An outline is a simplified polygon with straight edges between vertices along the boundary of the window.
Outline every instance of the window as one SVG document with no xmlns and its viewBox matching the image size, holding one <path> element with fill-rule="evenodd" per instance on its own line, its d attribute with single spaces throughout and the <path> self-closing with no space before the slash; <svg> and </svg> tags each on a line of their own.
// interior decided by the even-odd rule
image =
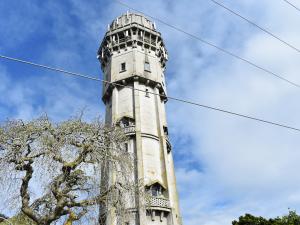
<svg viewBox="0 0 300 225">
<path fill-rule="evenodd" d="M 169 142 L 166 143 L 167 147 L 167 153 L 170 153 L 171 151 L 171 146 L 167 143 Z"/>
<path fill-rule="evenodd" d="M 122 118 L 122 120 L 120 122 L 121 127 L 128 127 L 129 126 L 129 122 L 128 118 Z"/>
<path fill-rule="evenodd" d="M 168 135 L 168 128 L 165 126 L 163 126 L 164 133 L 167 137 Z"/>
<path fill-rule="evenodd" d="M 122 117 L 124 118 L 120 119 L 119 123 L 120 127 L 124 128 L 127 127 L 131 126 L 135 126 L 134 119 L 127 117 Z"/>
<path fill-rule="evenodd" d="M 125 143 L 125 151 L 128 152 L 128 143 Z"/>
<path fill-rule="evenodd" d="M 121 63 L 120 70 L 120 72 L 122 72 L 126 71 L 126 63 L 124 62 L 125 63 Z"/>
<path fill-rule="evenodd" d="M 152 196 L 161 196 L 162 194 L 162 186 L 158 184 L 154 184 L 151 188 L 151 192 Z"/>
<path fill-rule="evenodd" d="M 146 94 L 145 95 L 146 97 L 150 97 L 149 94 L 149 92 L 147 88 L 146 90 Z"/>
<path fill-rule="evenodd" d="M 144 66 L 144 70 L 148 72 L 151 72 L 150 67 L 150 66 L 149 62 L 145 62 Z"/>
</svg>

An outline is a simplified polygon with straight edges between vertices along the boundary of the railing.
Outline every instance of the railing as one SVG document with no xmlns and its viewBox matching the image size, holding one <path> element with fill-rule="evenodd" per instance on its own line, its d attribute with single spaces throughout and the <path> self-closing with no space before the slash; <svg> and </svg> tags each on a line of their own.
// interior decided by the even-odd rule
<svg viewBox="0 0 300 225">
<path fill-rule="evenodd" d="M 124 130 L 125 134 L 132 133 L 136 132 L 135 131 L 135 126 L 127 126 L 129 127 L 124 127 Z"/>
<path fill-rule="evenodd" d="M 150 207 L 155 207 L 166 208 L 170 208 L 170 204 L 169 200 L 164 198 L 158 197 L 152 197 L 151 195 L 147 201 L 147 206 Z"/>
<path fill-rule="evenodd" d="M 126 41 L 126 38 L 121 38 L 120 40 L 119 38 L 119 43 L 122 43 Z"/>
<path fill-rule="evenodd" d="M 146 43 L 150 43 L 150 39 L 146 38 L 144 38 L 144 42 Z"/>
<path fill-rule="evenodd" d="M 146 37 L 143 38 L 142 36 L 138 35 L 137 38 L 138 40 L 143 41 L 148 44 L 156 45 L 156 40 L 151 39 Z"/>
<path fill-rule="evenodd" d="M 125 43 L 127 41 L 131 39 L 131 37 L 129 36 L 125 36 L 127 37 L 121 38 L 119 40 L 119 45 L 121 43 Z"/>
</svg>

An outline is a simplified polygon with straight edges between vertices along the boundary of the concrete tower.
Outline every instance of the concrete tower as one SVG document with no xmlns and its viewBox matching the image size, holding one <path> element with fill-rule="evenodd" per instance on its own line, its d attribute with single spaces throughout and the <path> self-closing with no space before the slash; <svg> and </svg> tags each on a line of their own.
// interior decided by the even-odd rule
<svg viewBox="0 0 300 225">
<path fill-rule="evenodd" d="M 179 208 L 172 154 L 172 148 L 168 136 L 168 128 L 166 118 L 165 105 L 167 101 L 165 78 L 164 73 L 168 55 L 160 33 L 156 29 L 155 24 L 142 15 L 133 13 L 126 13 L 113 21 L 109 26 L 98 52 L 98 58 L 101 64 L 105 80 L 114 83 L 112 84 L 103 84 L 103 101 L 106 106 L 106 124 L 118 124 L 124 128 L 126 134 L 130 137 L 126 147 L 127 151 L 132 153 L 135 157 L 135 171 L 134 178 L 136 182 L 141 181 L 145 192 L 150 194 L 150 198 L 146 202 L 146 207 L 141 207 L 143 195 L 138 194 L 130 209 L 132 216 L 124 225 L 182 225 Z M 105 225 L 115 225 L 119 224 L 114 217 L 113 213 L 107 213 Z M 113 84 L 121 84 L 135 89 L 121 87 Z M 143 92 L 134 89 L 144 90 Z M 153 95 L 152 93 L 161 95 Z"/>
</svg>

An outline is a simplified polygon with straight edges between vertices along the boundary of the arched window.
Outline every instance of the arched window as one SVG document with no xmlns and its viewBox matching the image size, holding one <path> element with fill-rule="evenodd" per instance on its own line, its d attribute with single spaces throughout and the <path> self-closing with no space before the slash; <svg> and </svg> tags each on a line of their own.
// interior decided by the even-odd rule
<svg viewBox="0 0 300 225">
<path fill-rule="evenodd" d="M 119 120 L 119 124 L 121 127 L 125 127 L 134 126 L 135 124 L 134 119 L 130 118 L 125 116 L 126 117 L 124 117 Z"/>
<path fill-rule="evenodd" d="M 157 197 L 162 196 L 164 191 L 164 187 L 162 187 L 162 185 L 157 182 L 151 185 L 146 188 L 147 192 L 152 196 Z"/>
<path fill-rule="evenodd" d="M 154 184 L 153 186 L 152 184 L 151 191 L 152 196 L 161 196 L 162 194 L 162 186 L 158 184 Z"/>
</svg>

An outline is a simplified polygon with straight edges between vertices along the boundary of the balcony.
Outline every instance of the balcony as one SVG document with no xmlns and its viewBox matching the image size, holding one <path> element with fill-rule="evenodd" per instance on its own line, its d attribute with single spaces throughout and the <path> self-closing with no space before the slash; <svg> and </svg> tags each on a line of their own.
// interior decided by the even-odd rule
<svg viewBox="0 0 300 225">
<path fill-rule="evenodd" d="M 166 135 L 165 136 L 167 147 L 167 152 L 169 153 L 171 151 L 172 147 L 170 142 L 169 137 L 170 136 Z"/>
<path fill-rule="evenodd" d="M 154 197 L 152 196 L 148 198 L 147 202 L 147 206 L 151 208 L 164 208 L 168 211 L 170 208 L 170 203 L 168 199 L 160 197 Z"/>
</svg>

